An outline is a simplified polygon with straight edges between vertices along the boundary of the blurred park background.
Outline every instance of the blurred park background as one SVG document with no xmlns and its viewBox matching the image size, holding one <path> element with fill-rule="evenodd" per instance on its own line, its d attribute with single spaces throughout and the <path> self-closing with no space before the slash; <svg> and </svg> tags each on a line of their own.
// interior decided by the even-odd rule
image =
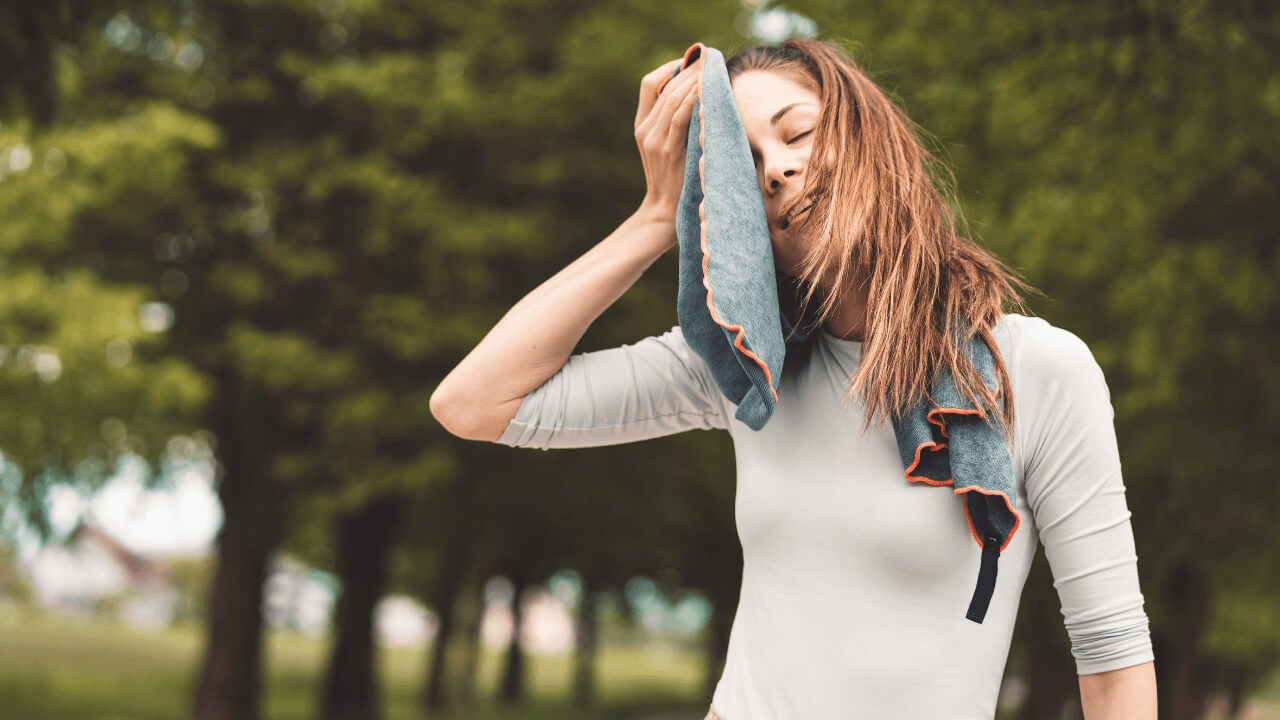
<svg viewBox="0 0 1280 720">
<path fill-rule="evenodd" d="M 433 387 L 520 297 L 604 237 L 640 204 L 645 184 L 632 131 L 640 77 L 699 40 L 725 52 L 794 35 L 848 40 L 856 58 L 901 103 L 957 177 L 958 204 L 977 238 L 1049 295 L 1031 309 L 1088 342 L 1109 380 L 1155 650 L 1162 718 L 1280 718 L 1280 379 L 1272 353 L 1279 351 L 1280 5 L 1261 2 L 802 2 L 598 0 L 20 0 L 0 5 L 0 707 L 5 718 L 659 718 L 700 720 L 719 674 L 740 581 L 731 439 L 725 433 L 687 433 L 633 445 L 547 453 L 462 441 L 444 432 L 427 410 Z M 1079 718 L 1077 677 L 1043 553 L 1028 578 L 1001 697 L 1001 720 Z M 587 334 L 579 351 L 630 343 L 675 325 L 676 263 L 659 261 Z"/>
</svg>

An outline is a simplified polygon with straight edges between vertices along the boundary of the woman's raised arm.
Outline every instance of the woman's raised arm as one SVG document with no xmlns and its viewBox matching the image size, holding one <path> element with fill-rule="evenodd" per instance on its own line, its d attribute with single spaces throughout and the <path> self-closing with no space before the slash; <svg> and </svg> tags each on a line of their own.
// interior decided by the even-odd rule
<svg viewBox="0 0 1280 720">
<path fill-rule="evenodd" d="M 675 219 L 683 177 L 690 115 L 701 70 L 700 59 L 669 82 L 658 96 L 658 87 L 683 60 L 678 58 L 654 69 L 642 79 L 634 132 L 646 175 L 647 193 L 639 208 L 610 235 L 518 301 L 441 382 L 430 398 L 430 411 L 450 433 L 469 439 L 496 441 L 510 422 L 525 396 L 561 369 L 591 322 L 621 296 L 653 262 L 676 243 Z"/>
<path fill-rule="evenodd" d="M 641 274 L 675 242 L 674 217 L 664 218 L 643 206 L 605 239 L 519 300 L 441 382 L 430 398 L 430 411 L 450 433 L 468 439 L 494 441 L 503 433 L 525 397 L 563 367 L 589 325 L 639 278 Z"/>
</svg>

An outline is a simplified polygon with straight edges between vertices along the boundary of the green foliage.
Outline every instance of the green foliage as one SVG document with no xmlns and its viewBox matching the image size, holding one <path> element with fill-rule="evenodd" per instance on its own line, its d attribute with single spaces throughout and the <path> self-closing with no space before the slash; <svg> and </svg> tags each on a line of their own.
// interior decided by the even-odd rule
<svg viewBox="0 0 1280 720">
<path fill-rule="evenodd" d="M 156 465 L 170 436 L 198 428 L 192 420 L 212 392 L 206 377 L 180 359 L 162 352 L 166 311 L 155 291 L 138 282 L 114 282 L 99 271 L 119 258 L 105 257 L 106 236 L 129 235 L 136 255 L 151 256 L 154 220 L 183 201 L 189 148 L 212 149 L 217 145 L 217 131 L 207 122 L 166 105 L 151 104 L 118 118 L 47 130 L 22 122 L 0 128 L 0 147 L 5 148 L 4 172 L 0 172 L 0 212 L 7 218 L 0 231 L 5 289 L 0 294 L 0 341 L 5 349 L 0 384 L 9 400 L 0 412 L 0 444 L 7 460 L 22 469 L 26 482 L 6 491 L 6 499 L 26 509 L 36 528 L 46 528 L 41 494 L 52 477 L 63 477 L 93 485 L 114 473 L 123 453 L 135 453 Z"/>
<path fill-rule="evenodd" d="M 6 602 L 0 604 L 0 700 L 4 700 L 7 716 L 55 720 L 105 716 L 160 720 L 183 715 L 188 699 L 189 678 L 199 659 L 202 643 L 199 624 L 184 624 L 160 631 L 141 632 L 106 622 L 68 622 L 39 615 Z M 479 668 L 479 705 L 469 717 L 479 720 L 584 720 L 626 716 L 622 709 L 660 703 L 688 711 L 706 705 L 694 682 L 701 660 L 698 653 L 680 648 L 611 645 L 604 647 L 599 673 L 603 707 L 588 713 L 569 709 L 563 699 L 572 678 L 569 657 L 531 657 L 529 672 L 531 702 L 522 709 L 502 706 L 490 701 L 500 673 L 501 652 L 484 647 Z M 309 638 L 290 631 L 272 631 L 265 636 L 264 717 L 273 720 L 312 718 L 328 638 Z M 379 665 L 384 670 L 387 717 L 396 720 L 422 717 L 417 702 L 426 652 L 418 649 L 379 648 Z"/>
<path fill-rule="evenodd" d="M 541 572 L 572 564 L 597 585 L 670 566 L 723 590 L 733 563 L 692 559 L 692 544 L 733 558 L 731 516 L 719 515 L 709 536 L 698 525 L 731 500 L 730 454 L 714 438 L 692 437 L 568 454 L 513 451 L 454 441 L 428 414 L 432 388 L 514 302 L 611 231 L 641 200 L 644 188 L 631 130 L 640 76 L 699 40 L 723 48 L 741 46 L 742 2 L 655 4 L 632 0 L 602 3 L 243 0 L 189 8 L 164 2 L 0 9 L 0 273 L 1 447 L 25 478 L 5 491 L 36 516 L 49 482 L 98 482 L 129 449 L 157 460 L 170 435 L 242 420 L 262 429 L 263 465 L 294 493 L 294 549 L 323 558 L 328 518 L 384 492 L 410 491 L 416 505 L 409 550 L 437 568 L 442 540 L 459 527 L 492 562 Z M 1160 587 L 1168 570 L 1189 557 L 1221 588 L 1207 644 L 1216 653 L 1270 664 L 1271 630 L 1239 637 L 1280 588 L 1280 534 L 1269 510 L 1279 506 L 1280 379 L 1269 366 L 1280 332 L 1275 232 L 1280 174 L 1274 139 L 1280 99 L 1274 48 L 1280 45 L 1280 13 L 1275 8 L 1195 3 L 900 3 L 794 2 L 791 7 L 816 19 L 824 37 L 848 40 L 857 58 L 902 105 L 958 179 L 959 203 L 973 233 L 1052 299 L 1034 310 L 1084 338 L 1108 376 L 1146 589 Z M 633 341 L 674 323 L 675 264 L 661 261 L 585 334 L 586 350 Z M 403 584 L 420 589 L 431 583 L 405 561 Z M 4 57 L 30 59 L 32 71 L 20 78 Z M 1158 593 L 1148 593 L 1153 621 L 1165 622 Z M 245 396 L 262 400 L 260 412 L 234 403 Z"/>
<path fill-rule="evenodd" d="M 1246 590 L 1232 589 L 1218 592 L 1214 599 L 1216 609 L 1213 622 L 1206 636 L 1205 647 L 1209 652 L 1230 658 L 1249 667 L 1272 667 L 1280 661 L 1280 621 L 1275 612 L 1275 595 L 1262 589 Z"/>
</svg>

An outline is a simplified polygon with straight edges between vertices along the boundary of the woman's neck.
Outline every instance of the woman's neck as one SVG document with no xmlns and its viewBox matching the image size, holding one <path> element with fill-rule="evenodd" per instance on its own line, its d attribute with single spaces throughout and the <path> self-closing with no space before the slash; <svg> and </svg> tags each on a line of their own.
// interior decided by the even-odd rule
<svg viewBox="0 0 1280 720">
<path fill-rule="evenodd" d="M 855 290 L 844 293 L 837 303 L 830 318 L 823 324 L 823 328 L 833 335 L 843 339 L 860 341 L 864 340 L 868 299 L 869 295 L 865 284 L 859 284 Z"/>
</svg>

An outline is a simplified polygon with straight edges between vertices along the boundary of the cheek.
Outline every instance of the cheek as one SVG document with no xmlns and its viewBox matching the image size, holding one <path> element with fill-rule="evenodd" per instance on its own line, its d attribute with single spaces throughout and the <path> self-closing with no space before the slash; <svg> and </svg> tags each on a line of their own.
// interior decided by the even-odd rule
<svg viewBox="0 0 1280 720">
<path fill-rule="evenodd" d="M 771 233 L 770 237 L 774 262 L 776 266 L 788 272 L 795 270 L 804 254 L 804 248 L 797 244 L 801 240 L 785 231 L 779 231 L 775 229 Z"/>
</svg>

